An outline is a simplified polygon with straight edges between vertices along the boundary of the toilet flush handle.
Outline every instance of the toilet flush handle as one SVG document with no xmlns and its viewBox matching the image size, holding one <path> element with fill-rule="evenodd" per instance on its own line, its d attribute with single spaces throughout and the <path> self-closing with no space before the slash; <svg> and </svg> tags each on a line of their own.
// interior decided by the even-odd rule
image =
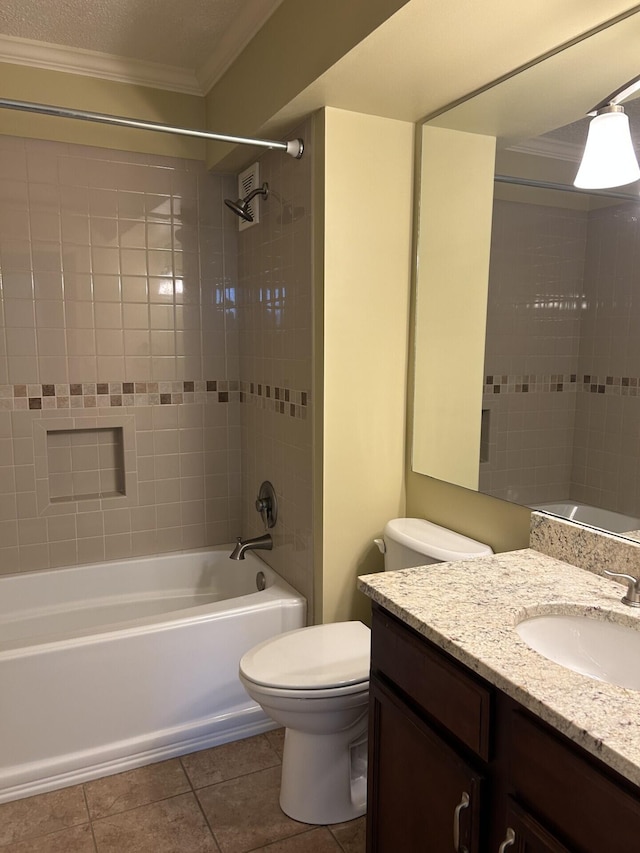
<svg viewBox="0 0 640 853">
<path fill-rule="evenodd" d="M 373 540 L 375 544 L 378 548 L 383 555 L 386 551 L 386 546 L 384 540 L 384 539 L 377 538 Z"/>
</svg>

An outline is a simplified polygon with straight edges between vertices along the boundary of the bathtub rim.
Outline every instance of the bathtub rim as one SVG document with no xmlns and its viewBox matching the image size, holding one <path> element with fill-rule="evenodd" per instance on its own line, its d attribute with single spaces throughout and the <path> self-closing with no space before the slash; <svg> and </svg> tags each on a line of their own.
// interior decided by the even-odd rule
<svg viewBox="0 0 640 853">
<path fill-rule="evenodd" d="M 612 510 L 608 510 L 580 501 L 567 499 L 536 503 L 529 505 L 529 508 L 537 512 L 542 512 L 554 517 L 618 535 L 622 535 L 640 529 L 640 518 Z M 576 516 L 581 509 L 606 514 L 600 523 L 594 521 L 587 521 Z M 552 508 L 563 507 L 572 508 L 573 512 L 564 513 Z M 617 529 L 618 526 L 632 524 L 622 529 Z M 617 517 L 619 521 L 614 527 L 613 523 Z M 608 517 L 610 521 L 606 522 Z M 634 522 L 637 526 L 633 526 Z"/>
<path fill-rule="evenodd" d="M 107 568 L 113 566 L 131 563 L 135 564 L 159 560 L 165 562 L 178 557 L 215 552 L 231 554 L 235 543 L 223 543 L 190 549 L 184 549 L 131 556 L 126 556 L 116 559 L 103 560 L 60 566 L 39 569 L 10 572 L 4 572 L 0 574 L 0 581 L 9 580 L 36 578 L 60 573 L 71 574 L 92 568 Z M 265 565 L 277 574 L 277 572 L 253 550 L 245 552 L 245 560 L 255 560 Z"/>
<path fill-rule="evenodd" d="M 193 624 L 223 618 L 231 618 L 253 610 L 296 608 L 302 600 L 306 610 L 308 603 L 305 597 L 257 555 L 251 554 L 247 558 L 254 563 L 257 571 L 262 571 L 274 581 L 263 590 L 255 590 L 246 594 L 177 610 L 112 623 L 98 628 L 77 629 L 70 635 L 59 636 L 43 635 L 41 640 L 33 637 L 31 642 L 20 640 L 0 644 L 0 661 L 13 659 L 36 654 L 53 652 L 61 648 L 104 642 L 124 636 L 134 636 L 161 630 L 170 630 L 188 622 Z M 61 573 L 91 569 L 107 569 L 115 564 L 120 565 L 156 559 L 156 555 L 146 555 L 145 557 L 93 563 L 0 576 L 0 588 L 5 578 L 12 578 L 30 580 L 32 575 L 45 575 L 49 577 L 52 572 Z M 201 553 L 227 553 L 228 545 L 221 545 L 157 555 L 162 558 L 172 558 Z"/>
</svg>

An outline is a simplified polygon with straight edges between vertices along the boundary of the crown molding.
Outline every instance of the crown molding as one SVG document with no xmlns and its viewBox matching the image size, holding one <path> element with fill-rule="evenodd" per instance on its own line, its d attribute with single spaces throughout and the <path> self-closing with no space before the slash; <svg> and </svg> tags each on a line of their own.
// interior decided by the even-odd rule
<svg viewBox="0 0 640 853">
<path fill-rule="evenodd" d="M 70 48 L 23 38 L 0 35 L 0 61 L 13 64 L 63 72 L 194 95 L 202 96 L 204 92 L 195 74 L 190 70 L 78 48 Z"/>
<path fill-rule="evenodd" d="M 537 137 L 537 138 L 513 145 L 508 147 L 508 150 L 528 154 L 573 162 L 579 162 L 583 153 L 584 147 L 573 143 L 547 137 Z"/>
</svg>

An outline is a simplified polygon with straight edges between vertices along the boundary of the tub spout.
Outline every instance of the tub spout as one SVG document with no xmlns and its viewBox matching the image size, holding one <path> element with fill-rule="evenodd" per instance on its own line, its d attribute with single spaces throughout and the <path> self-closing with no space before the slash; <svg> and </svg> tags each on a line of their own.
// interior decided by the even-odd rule
<svg viewBox="0 0 640 853">
<path fill-rule="evenodd" d="M 230 559 L 239 560 L 245 559 L 245 552 L 249 550 L 255 550 L 259 549 L 268 550 L 272 550 L 273 546 L 273 542 L 271 534 L 267 533 L 263 535 L 245 540 L 238 536 L 236 545 L 230 555 Z"/>
</svg>

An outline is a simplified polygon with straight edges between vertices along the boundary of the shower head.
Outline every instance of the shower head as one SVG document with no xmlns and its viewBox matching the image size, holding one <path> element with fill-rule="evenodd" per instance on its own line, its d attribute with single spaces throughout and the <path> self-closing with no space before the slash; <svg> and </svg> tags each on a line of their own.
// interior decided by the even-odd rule
<svg viewBox="0 0 640 853">
<path fill-rule="evenodd" d="M 268 183 L 264 182 L 262 186 L 253 190 L 243 198 L 239 198 L 235 201 L 231 199 L 225 199 L 225 204 L 242 219 L 248 222 L 253 222 L 253 216 L 249 207 L 249 204 L 256 195 L 263 195 L 266 200 L 269 194 L 269 190 Z"/>
</svg>

